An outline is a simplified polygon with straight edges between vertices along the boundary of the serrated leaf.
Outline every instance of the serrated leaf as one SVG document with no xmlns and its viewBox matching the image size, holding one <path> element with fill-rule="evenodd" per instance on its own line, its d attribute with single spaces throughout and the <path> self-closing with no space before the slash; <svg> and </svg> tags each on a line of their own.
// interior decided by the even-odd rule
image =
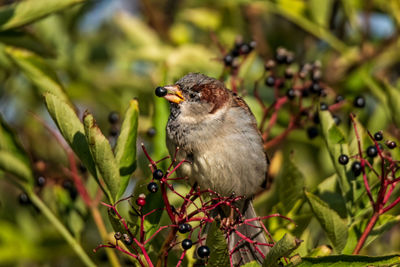
<svg viewBox="0 0 400 267">
<path fill-rule="evenodd" d="M 58 97 L 47 92 L 44 96 L 46 106 L 50 114 L 60 131 L 64 138 L 89 171 L 93 175 L 100 185 L 98 180 L 94 162 L 90 152 L 88 143 L 86 139 L 83 125 L 77 116 L 75 112 L 69 104 Z"/>
<path fill-rule="evenodd" d="M 36 86 L 40 94 L 50 93 L 56 96 L 64 102 L 73 107 L 73 105 L 70 101 L 59 81 L 56 74 L 46 63 L 43 59 L 28 51 L 19 49 L 7 48 L 6 51 L 7 54 L 13 61 L 23 72 Z"/>
<path fill-rule="evenodd" d="M 333 246 L 339 254 L 345 246 L 348 238 L 347 225 L 340 217 L 337 212 L 331 209 L 328 204 L 323 201 L 319 198 L 311 193 L 305 191 L 305 195 L 308 201 L 315 216 L 319 222 L 326 233 Z"/>
<path fill-rule="evenodd" d="M 382 256 L 378 257 L 374 257 L 355 255 L 336 255 L 332 256 L 329 256 L 313 258 L 307 257 L 302 258 L 302 262 L 295 267 L 309 267 L 307 266 L 314 267 L 340 267 L 344 266 L 349 267 L 358 267 L 381 266 L 391 266 L 396 265 L 400 263 L 400 255 Z"/>
<path fill-rule="evenodd" d="M 115 150 L 115 155 L 117 162 L 119 166 L 119 172 L 121 177 L 120 188 L 116 199 L 120 198 L 125 191 L 127 186 L 129 182 L 129 178 L 136 168 L 136 146 L 138 123 L 139 111 L 138 100 L 131 100 L 128 108 L 125 113 L 124 119 L 121 127 L 120 134 L 118 138 Z"/>
<path fill-rule="evenodd" d="M 385 86 L 388 101 L 389 107 L 391 111 L 390 113 L 392 116 L 392 118 L 395 123 L 397 127 L 400 127 L 400 119 L 398 115 L 399 113 L 400 115 L 400 91 L 399 89 L 392 86 L 387 82 L 386 81 Z"/>
<path fill-rule="evenodd" d="M 285 234 L 282 239 L 277 242 L 271 249 L 269 253 L 268 253 L 262 266 L 265 267 L 273 267 L 277 266 L 277 262 L 280 258 L 289 256 L 301 243 L 302 241 L 299 240 L 289 234 Z"/>
<path fill-rule="evenodd" d="M 214 221 L 211 225 L 207 235 L 206 245 L 210 248 L 211 253 L 208 262 L 208 266 L 216 267 L 223 266 L 229 266 L 230 264 L 229 257 L 229 253 L 227 245 L 227 241 L 224 234 L 220 229 L 220 225 L 218 222 Z"/>
<path fill-rule="evenodd" d="M 304 181 L 304 177 L 297 167 L 294 163 L 292 159 L 287 159 L 285 164 L 285 168 L 283 168 L 277 180 L 278 182 L 278 194 L 280 202 L 284 205 L 286 211 L 290 211 L 295 203 L 298 199 L 303 197 Z"/>
<path fill-rule="evenodd" d="M 115 158 L 110 144 L 106 137 L 102 133 L 96 123 L 94 117 L 89 113 L 84 114 L 84 126 L 87 139 L 89 146 L 90 151 L 97 168 L 103 179 L 107 189 L 110 192 L 109 199 L 112 204 L 118 200 L 117 197 L 119 191 L 120 183 L 120 178 L 118 164 Z"/>
<path fill-rule="evenodd" d="M 31 168 L 23 161 L 12 153 L 4 150 L 0 150 L 0 170 L 10 173 L 14 175 L 18 178 L 25 182 L 33 183 L 33 174 Z"/>
<path fill-rule="evenodd" d="M 336 126 L 330 112 L 326 111 L 320 111 L 319 114 L 323 138 L 328 149 L 329 154 L 336 171 L 339 176 L 338 180 L 342 193 L 347 205 L 349 205 L 353 199 L 352 188 L 349 181 L 350 180 L 347 174 L 350 168 L 349 164 L 345 166 L 341 165 L 338 161 L 339 156 L 342 154 L 349 154 L 345 136 L 341 130 Z M 349 209 L 349 207 L 346 208 Z"/>
<path fill-rule="evenodd" d="M 0 32 L 8 29 L 20 27 L 33 22 L 46 16 L 52 13 L 60 11 L 70 6 L 78 3 L 85 2 L 85 0 L 34 0 L 29 1 L 22 1 L 12 4 L 4 6 L 0 8 Z"/>
</svg>

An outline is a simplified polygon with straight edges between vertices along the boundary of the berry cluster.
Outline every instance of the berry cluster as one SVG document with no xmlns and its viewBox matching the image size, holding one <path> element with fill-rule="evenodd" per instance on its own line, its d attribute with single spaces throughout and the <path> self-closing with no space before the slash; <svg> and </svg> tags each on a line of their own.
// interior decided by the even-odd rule
<svg viewBox="0 0 400 267">
<path fill-rule="evenodd" d="M 256 42 L 252 41 L 248 43 L 246 43 L 241 40 L 236 40 L 236 41 L 233 48 L 224 56 L 223 61 L 225 66 L 227 67 L 231 67 L 235 68 L 238 67 L 238 60 L 240 56 L 244 56 L 247 55 L 254 50 L 256 46 Z"/>
<path fill-rule="evenodd" d="M 268 60 L 265 64 L 265 71 L 263 77 L 261 78 L 268 89 L 272 89 L 274 94 L 274 101 L 270 106 L 266 106 L 260 95 L 258 87 L 259 81 L 257 81 L 255 86 L 254 95 L 262 107 L 264 113 L 259 128 L 263 133 L 265 148 L 272 147 L 280 142 L 293 130 L 299 128 L 306 128 L 307 135 L 311 140 L 319 135 L 319 130 L 317 126 L 319 123 L 318 110 L 331 112 L 333 119 L 338 126 L 341 122 L 341 119 L 336 113 L 346 102 L 343 96 L 336 94 L 333 89 L 324 84 L 322 80 L 321 62 L 317 61 L 312 63 L 296 64 L 293 53 L 283 48 L 277 48 L 275 58 Z M 276 124 L 279 112 L 284 110 L 290 114 L 290 119 L 286 129 L 279 135 L 271 139 L 270 134 L 271 128 Z M 361 96 L 357 96 L 352 104 L 356 107 L 365 107 L 365 99 Z"/>
<path fill-rule="evenodd" d="M 144 153 L 150 162 L 150 168 L 152 172 L 152 180 L 147 184 L 147 188 L 151 195 L 160 191 L 165 207 L 152 210 L 146 213 L 144 211 L 147 204 L 146 199 L 146 195 L 141 194 L 135 198 L 136 206 L 131 205 L 133 212 L 138 218 L 139 231 L 132 229 L 130 224 L 117 212 L 116 205 L 121 202 L 132 198 L 133 196 L 120 200 L 114 205 L 103 204 L 107 206 L 112 214 L 116 216 L 122 225 L 124 231 L 115 233 L 115 243 L 102 244 L 94 250 L 105 247 L 116 249 L 134 258 L 138 261 L 140 266 L 146 266 L 146 263 L 142 261 L 142 255 L 148 265 L 152 266 L 151 260 L 146 250 L 146 244 L 152 240 L 158 234 L 165 229 L 169 229 L 169 234 L 161 249 L 159 261 L 157 265 L 167 261 L 169 251 L 174 247 L 179 245 L 182 249 L 181 255 L 177 266 L 181 264 L 187 252 L 193 245 L 197 245 L 196 253 L 198 257 L 207 263 L 208 258 L 212 252 L 209 247 L 205 244 L 205 239 L 202 235 L 204 229 L 207 224 L 212 223 L 215 219 L 213 211 L 218 208 L 229 207 L 233 209 L 237 216 L 233 223 L 229 225 L 221 225 L 221 229 L 229 242 L 232 233 L 237 233 L 242 238 L 236 242 L 241 244 L 248 242 L 257 249 L 259 246 L 273 246 L 273 242 L 264 244 L 253 241 L 252 239 L 239 231 L 239 227 L 244 224 L 248 224 L 254 226 L 251 222 L 258 220 L 267 219 L 271 217 L 280 217 L 290 220 L 278 214 L 257 218 L 245 219 L 240 212 L 235 206 L 236 202 L 243 198 L 239 196 L 223 197 L 211 190 L 202 190 L 195 184 L 185 196 L 176 191 L 171 183 L 172 181 L 185 178 L 172 178 L 172 174 L 186 161 L 176 162 L 176 151 L 175 155 L 166 171 L 159 169 L 156 164 L 168 157 L 156 162 L 150 157 L 143 145 L 142 146 Z M 163 225 L 150 237 L 146 237 L 145 219 L 160 210 L 165 210 L 171 222 L 169 225 Z M 172 206 L 168 197 L 168 191 L 180 198 L 182 202 L 178 208 Z M 232 264 L 232 254 L 240 253 L 238 245 L 228 253 Z M 127 246 L 128 250 L 119 245 L 120 240 Z M 266 232 L 272 241 L 272 239 L 264 225 L 261 230 Z"/>
</svg>

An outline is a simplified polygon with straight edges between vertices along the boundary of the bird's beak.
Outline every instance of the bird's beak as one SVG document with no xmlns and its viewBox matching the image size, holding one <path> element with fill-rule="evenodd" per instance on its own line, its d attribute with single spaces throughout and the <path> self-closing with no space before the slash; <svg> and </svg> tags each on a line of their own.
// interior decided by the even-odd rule
<svg viewBox="0 0 400 267">
<path fill-rule="evenodd" d="M 182 97 L 182 92 L 179 87 L 178 85 L 168 85 L 163 87 L 167 90 L 167 94 L 163 97 L 170 102 L 172 102 L 178 104 L 184 101 L 185 100 L 183 96 Z"/>
</svg>

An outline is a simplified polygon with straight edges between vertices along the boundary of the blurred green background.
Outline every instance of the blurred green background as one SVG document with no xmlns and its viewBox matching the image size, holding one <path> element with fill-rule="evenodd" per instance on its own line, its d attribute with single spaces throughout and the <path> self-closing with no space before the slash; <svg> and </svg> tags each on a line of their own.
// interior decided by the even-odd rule
<svg viewBox="0 0 400 267">
<path fill-rule="evenodd" d="M 249 56 L 239 74 L 245 85 L 242 93 L 258 119 L 262 110 L 253 96 L 254 82 L 264 74 L 264 62 L 273 57 L 276 49 L 282 46 L 294 52 L 296 62 L 301 63 L 318 60 L 322 63 L 323 82 L 350 101 L 339 114 L 343 122 L 342 127 L 349 131 L 348 115 L 352 108 L 352 99 L 359 94 L 366 98 L 366 108 L 355 110 L 361 123 L 372 132 L 382 130 L 393 140 L 398 140 L 400 133 L 393 123 L 397 116 L 390 107 L 383 80 L 399 88 L 400 61 L 399 44 L 400 16 L 400 2 L 396 0 L 279 0 L 272 1 L 228 0 L 215 1 L 203 0 L 134 0 L 60 1 L 30 0 L 25 10 L 16 8 L 14 1 L 2 0 L 0 10 L 0 112 L 5 121 L 13 128 L 31 160 L 35 178 L 44 177 L 46 181 L 44 186 L 37 185 L 35 190 L 67 227 L 82 243 L 84 248 L 97 264 L 109 266 L 104 249 L 95 254 L 91 252 L 101 241 L 92 219 L 72 185 L 68 183 L 67 158 L 61 147 L 37 117 L 52 127 L 56 127 L 47 112 L 41 94 L 43 88 L 61 84 L 69 98 L 78 108 L 79 117 L 86 109 L 93 113 L 102 131 L 114 142 L 113 129 L 108 122 L 109 112 L 114 111 L 122 115 L 132 97 L 139 100 L 140 111 L 138 144 L 144 142 L 156 159 L 167 155 L 164 140 L 164 128 L 168 114 L 167 103 L 153 96 L 155 86 L 172 83 L 189 72 L 199 72 L 218 78 L 224 72 L 223 57 L 219 45 L 228 51 L 239 36 L 247 42 L 255 40 L 258 46 Z M 0 172 L 0 266 L 80 266 L 80 262 L 72 250 L 34 206 L 24 204 L 20 198 L 21 190 L 11 183 L 7 173 Z M 318 138 L 310 140 L 302 128 L 291 133 L 286 140 L 268 151 L 273 163 L 271 178 L 279 181 L 281 171 L 292 152 L 294 161 L 305 177 L 305 187 L 313 191 L 320 182 L 335 172 L 322 139 Z M 397 224 L 364 250 L 364 254 L 375 255 L 400 252 L 400 226 Z M 299 237 L 306 240 L 299 251 L 304 256 L 313 248 L 328 243 L 315 219 L 306 224 L 307 229 L 298 230 Z M 274 186 L 270 191 L 259 197 L 257 208 L 262 215 L 278 211 L 285 215 L 291 214 L 279 205 L 280 199 Z M 138 149 L 140 163 L 132 178 L 131 191 L 137 179 L 150 177 L 145 160 Z M 267 86 L 260 84 L 259 90 L 266 105 L 273 102 L 273 97 Z M 286 227 L 270 223 L 271 232 L 278 239 Z M 287 120 L 283 114 L 271 138 L 285 128 Z M 88 187 L 95 194 L 97 184 L 88 179 Z M 52 80 L 42 78 L 41 73 L 54 75 Z M 227 81 L 230 75 L 222 75 Z M 99 207 L 103 214 L 106 208 Z M 87 175 L 83 168 L 82 175 Z"/>
</svg>

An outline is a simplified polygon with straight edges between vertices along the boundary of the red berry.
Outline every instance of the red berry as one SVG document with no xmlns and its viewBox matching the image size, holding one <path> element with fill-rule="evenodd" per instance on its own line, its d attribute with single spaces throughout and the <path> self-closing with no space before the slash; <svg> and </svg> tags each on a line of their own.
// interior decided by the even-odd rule
<svg viewBox="0 0 400 267">
<path fill-rule="evenodd" d="M 140 194 L 136 200 L 136 204 L 139 206 L 143 207 L 146 203 L 146 198 L 145 200 L 146 196 L 144 194 Z"/>
</svg>

